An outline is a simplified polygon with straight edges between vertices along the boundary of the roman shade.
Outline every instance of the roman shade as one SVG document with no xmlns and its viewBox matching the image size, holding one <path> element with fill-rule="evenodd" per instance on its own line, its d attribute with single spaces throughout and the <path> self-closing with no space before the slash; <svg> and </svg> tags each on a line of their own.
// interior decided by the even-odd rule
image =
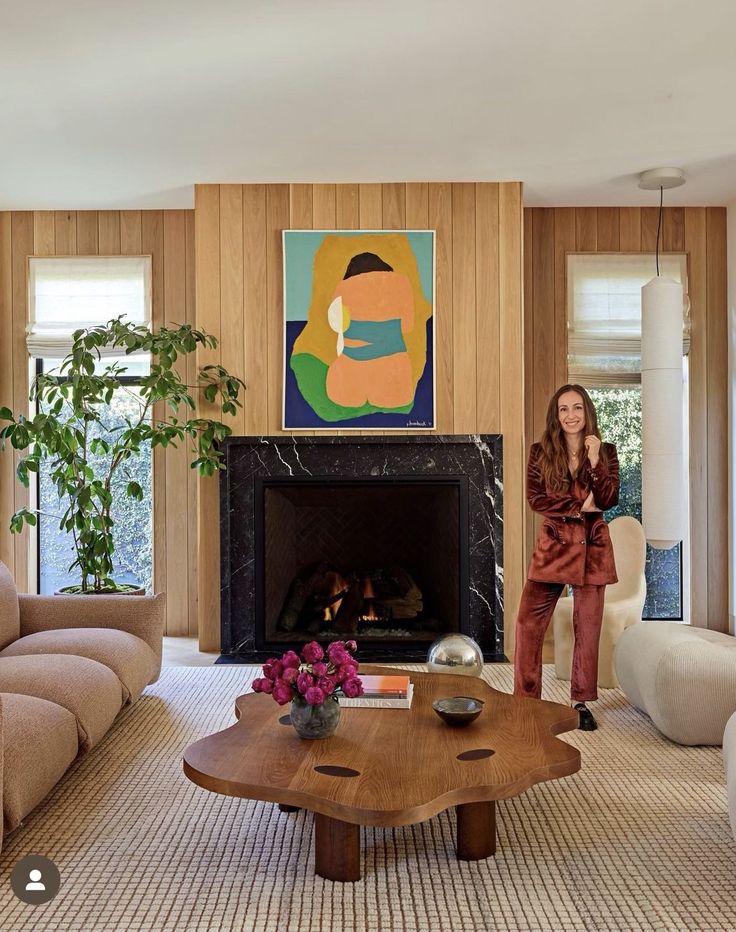
<svg viewBox="0 0 736 932">
<path fill-rule="evenodd" d="M 620 387 L 640 384 L 641 334 L 641 288 L 656 275 L 655 254 L 570 254 L 567 258 L 568 356 L 569 381 L 588 387 Z M 659 258 L 660 274 L 681 283 L 687 295 L 687 263 L 685 254 L 667 254 Z M 683 356 L 689 352 L 689 317 L 683 312 Z"/>
<path fill-rule="evenodd" d="M 45 358 L 63 358 L 71 349 L 73 332 L 78 329 L 102 324 L 121 315 L 133 323 L 150 327 L 151 315 L 151 256 L 80 256 L 76 257 L 29 257 L 29 322 L 27 332 L 27 345 L 30 356 Z M 101 350 L 102 355 L 121 356 L 121 348 Z"/>
</svg>

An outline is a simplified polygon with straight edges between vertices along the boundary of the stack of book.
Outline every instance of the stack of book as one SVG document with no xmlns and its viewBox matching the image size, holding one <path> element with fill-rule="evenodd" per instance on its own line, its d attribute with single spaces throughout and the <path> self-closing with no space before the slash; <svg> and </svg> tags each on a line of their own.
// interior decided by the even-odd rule
<svg viewBox="0 0 736 932">
<path fill-rule="evenodd" d="M 339 703 L 341 707 L 352 708 L 378 708 L 407 709 L 411 707 L 413 692 L 413 685 L 410 681 L 408 675 L 372 675 L 359 673 L 364 692 L 363 696 L 356 698 L 350 698 L 340 697 Z"/>
</svg>

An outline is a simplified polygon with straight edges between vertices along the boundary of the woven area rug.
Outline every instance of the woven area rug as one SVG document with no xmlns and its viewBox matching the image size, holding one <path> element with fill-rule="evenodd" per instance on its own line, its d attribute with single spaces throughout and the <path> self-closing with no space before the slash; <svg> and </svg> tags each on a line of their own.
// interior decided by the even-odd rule
<svg viewBox="0 0 736 932">
<path fill-rule="evenodd" d="M 73 767 L 47 800 L 6 840 L 0 859 L 0 929 L 4 932 L 127 930 L 131 932 L 253 930 L 292 932 L 299 930 L 439 930 L 553 930 L 616 930 L 727 930 L 736 928 L 736 847 L 730 833 L 720 748 L 683 748 L 668 741 L 615 690 L 603 691 L 595 710 L 602 727 L 594 733 L 573 732 L 562 737 L 582 749 L 583 767 L 579 774 L 532 788 L 520 797 L 498 803 L 498 850 L 494 859 L 460 864 L 454 854 L 454 815 L 448 811 L 424 823 L 400 829 L 362 828 L 363 880 L 353 884 L 332 883 L 315 876 L 312 849 L 313 818 L 309 813 L 283 814 L 274 805 L 214 795 L 191 784 L 182 774 L 181 753 L 194 740 L 233 722 L 233 702 L 257 671 L 251 667 L 166 668 L 159 682 L 123 714 L 101 745 Z M 31 853 L 49 856 L 61 870 L 62 888 L 55 900 L 40 908 L 21 904 L 10 891 L 9 875 L 15 861 Z M 508 665 L 487 666 L 484 676 L 497 688 L 509 690 L 512 670 Z M 545 668 L 545 697 L 565 702 L 567 689 Z"/>
</svg>

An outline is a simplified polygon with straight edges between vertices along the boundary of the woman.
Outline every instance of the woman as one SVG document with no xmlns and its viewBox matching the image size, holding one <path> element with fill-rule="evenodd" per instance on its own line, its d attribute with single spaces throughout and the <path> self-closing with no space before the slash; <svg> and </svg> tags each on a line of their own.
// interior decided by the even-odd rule
<svg viewBox="0 0 736 932">
<path fill-rule="evenodd" d="M 587 392 L 581 386 L 568 384 L 558 389 L 548 404 L 545 429 L 540 442 L 531 446 L 527 475 L 527 501 L 543 518 L 520 603 L 516 627 L 514 693 L 540 698 L 543 642 L 547 628 L 564 585 L 573 586 L 573 613 L 574 645 L 571 681 L 571 703 L 579 713 L 581 730 L 596 730 L 597 723 L 585 703 L 597 698 L 598 651 L 603 612 L 605 586 L 617 581 L 612 544 L 602 512 L 618 504 L 619 472 L 615 446 L 601 442 L 595 409 Z"/>
</svg>

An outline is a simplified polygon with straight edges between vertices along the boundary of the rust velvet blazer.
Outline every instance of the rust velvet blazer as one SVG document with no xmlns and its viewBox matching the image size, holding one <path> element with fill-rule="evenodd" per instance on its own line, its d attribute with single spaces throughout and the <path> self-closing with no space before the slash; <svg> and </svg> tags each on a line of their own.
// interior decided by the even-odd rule
<svg viewBox="0 0 736 932">
<path fill-rule="evenodd" d="M 614 555 L 607 524 L 600 512 L 581 512 L 581 507 L 588 493 L 592 490 L 596 505 L 604 511 L 617 504 L 619 495 L 619 468 L 615 445 L 604 442 L 601 446 L 607 457 L 607 465 L 600 459 L 595 470 L 586 462 L 575 479 L 571 479 L 569 488 L 558 493 L 548 491 L 543 481 L 539 461 L 541 449 L 540 444 L 533 444 L 530 451 L 527 473 L 527 500 L 532 509 L 541 514 L 543 518 L 528 571 L 528 579 L 537 582 L 570 584 L 574 586 L 591 585 L 605 585 L 617 582 Z"/>
</svg>

